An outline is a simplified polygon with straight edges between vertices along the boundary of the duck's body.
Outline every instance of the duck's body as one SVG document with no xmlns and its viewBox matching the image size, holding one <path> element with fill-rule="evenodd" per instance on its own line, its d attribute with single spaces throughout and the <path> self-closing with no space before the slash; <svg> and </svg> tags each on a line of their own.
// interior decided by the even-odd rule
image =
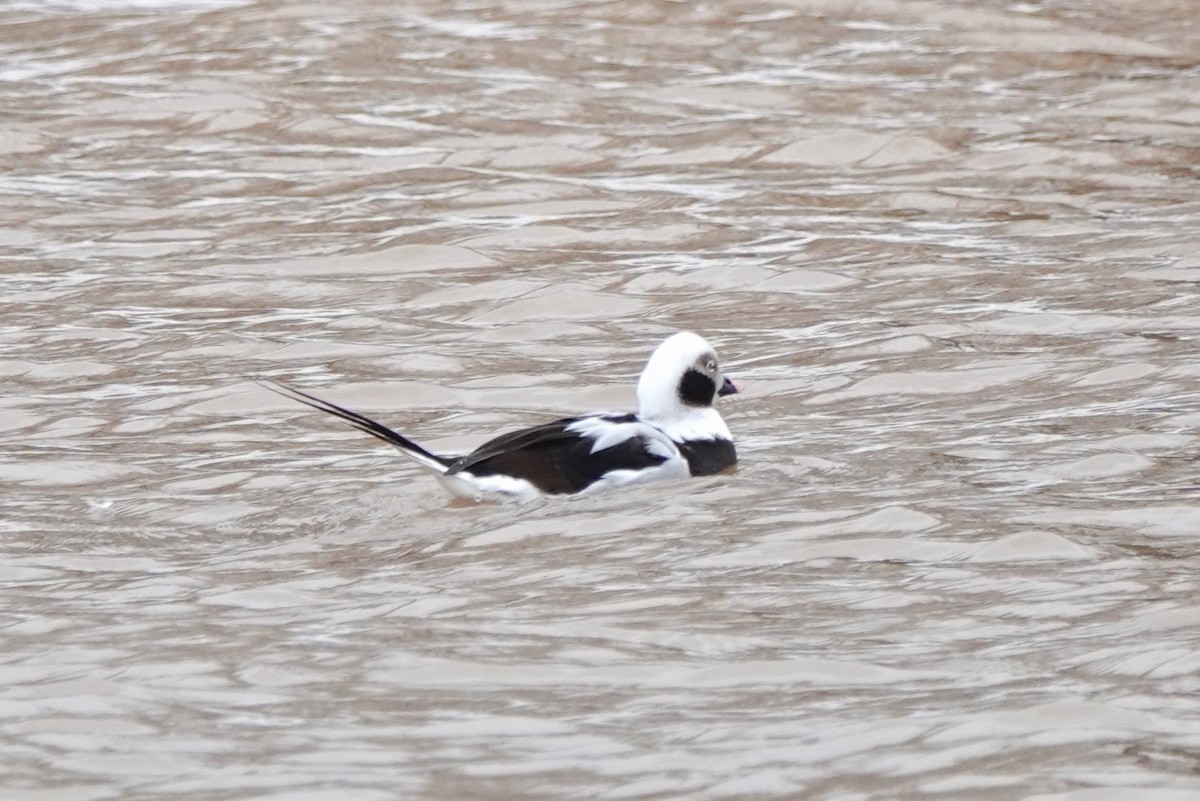
<svg viewBox="0 0 1200 801">
<path fill-rule="evenodd" d="M 357 428 L 400 448 L 406 455 L 437 473 L 440 479 L 454 494 L 471 499 L 511 499 L 526 500 L 549 494 L 583 494 L 652 480 L 716 474 L 733 466 L 738 457 L 728 428 L 712 404 L 718 395 L 736 394 L 741 387 L 721 375 L 712 346 L 694 334 L 683 332 L 668 338 L 653 354 L 638 383 L 639 409 L 638 414 L 595 414 L 566 418 L 496 437 L 465 456 L 447 457 L 432 453 L 411 440 L 366 417 L 282 384 L 268 384 L 272 389 L 312 407 L 336 415 Z"/>
</svg>

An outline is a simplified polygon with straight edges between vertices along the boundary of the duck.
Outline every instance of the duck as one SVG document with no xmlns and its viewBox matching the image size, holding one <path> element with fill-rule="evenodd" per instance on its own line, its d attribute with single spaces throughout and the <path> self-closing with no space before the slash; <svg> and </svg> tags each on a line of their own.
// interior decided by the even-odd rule
<svg viewBox="0 0 1200 801">
<path fill-rule="evenodd" d="M 598 412 L 560 419 L 496 436 L 464 456 L 439 455 L 375 420 L 279 381 L 261 381 L 262 386 L 310 407 L 334 415 L 350 425 L 393 446 L 422 467 L 432 472 L 453 495 L 473 501 L 528 501 L 546 496 L 585 495 L 652 481 L 714 475 L 732 469 L 738 460 L 731 432 L 714 404 L 718 398 L 743 392 L 742 384 L 722 374 L 715 349 L 698 334 L 683 330 L 668 337 L 651 354 L 637 384 L 638 411 L 634 413 Z"/>
</svg>

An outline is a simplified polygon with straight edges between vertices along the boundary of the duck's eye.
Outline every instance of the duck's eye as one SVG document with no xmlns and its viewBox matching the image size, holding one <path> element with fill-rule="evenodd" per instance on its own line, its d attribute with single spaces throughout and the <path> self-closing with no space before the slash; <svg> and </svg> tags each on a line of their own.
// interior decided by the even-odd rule
<svg viewBox="0 0 1200 801">
<path fill-rule="evenodd" d="M 714 373 L 717 369 L 717 362 L 712 359 L 707 359 L 704 364 L 705 369 Z"/>
</svg>

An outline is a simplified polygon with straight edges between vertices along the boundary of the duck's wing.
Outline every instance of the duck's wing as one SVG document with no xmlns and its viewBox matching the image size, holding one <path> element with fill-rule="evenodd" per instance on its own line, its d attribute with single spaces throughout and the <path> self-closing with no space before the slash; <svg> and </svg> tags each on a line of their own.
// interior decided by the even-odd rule
<svg viewBox="0 0 1200 801">
<path fill-rule="evenodd" d="M 678 450 L 664 434 L 631 415 L 591 415 L 563 419 L 497 437 L 452 464 L 447 472 L 448 476 L 464 473 L 478 477 L 507 476 L 527 481 L 544 494 L 569 494 L 583 491 L 616 471 L 640 471 L 658 467 L 669 461 L 683 459 Z"/>
</svg>

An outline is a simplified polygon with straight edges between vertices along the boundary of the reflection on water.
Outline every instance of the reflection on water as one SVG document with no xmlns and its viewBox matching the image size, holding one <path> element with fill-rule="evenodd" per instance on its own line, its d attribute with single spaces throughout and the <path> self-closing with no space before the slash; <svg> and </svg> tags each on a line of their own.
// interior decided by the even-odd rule
<svg viewBox="0 0 1200 801">
<path fill-rule="evenodd" d="M 791 3 L 330 4 L 135 1 L 7 4 L 0 8 L 0 97 L 9 113 L 0 136 L 0 378 L 0 530 L 3 534 L 2 785 L 7 798 L 465 798 L 1190 799 L 1200 787 L 1195 453 L 1200 442 L 1195 172 L 1198 37 L 1185 4 Z M 466 449 L 499 431 L 570 412 L 631 407 L 635 377 L 654 343 L 680 327 L 708 335 L 749 391 L 723 405 L 744 461 L 735 475 L 518 508 L 463 507 L 387 449 L 255 387 L 256 376 L 292 379 L 446 450 Z"/>
</svg>

